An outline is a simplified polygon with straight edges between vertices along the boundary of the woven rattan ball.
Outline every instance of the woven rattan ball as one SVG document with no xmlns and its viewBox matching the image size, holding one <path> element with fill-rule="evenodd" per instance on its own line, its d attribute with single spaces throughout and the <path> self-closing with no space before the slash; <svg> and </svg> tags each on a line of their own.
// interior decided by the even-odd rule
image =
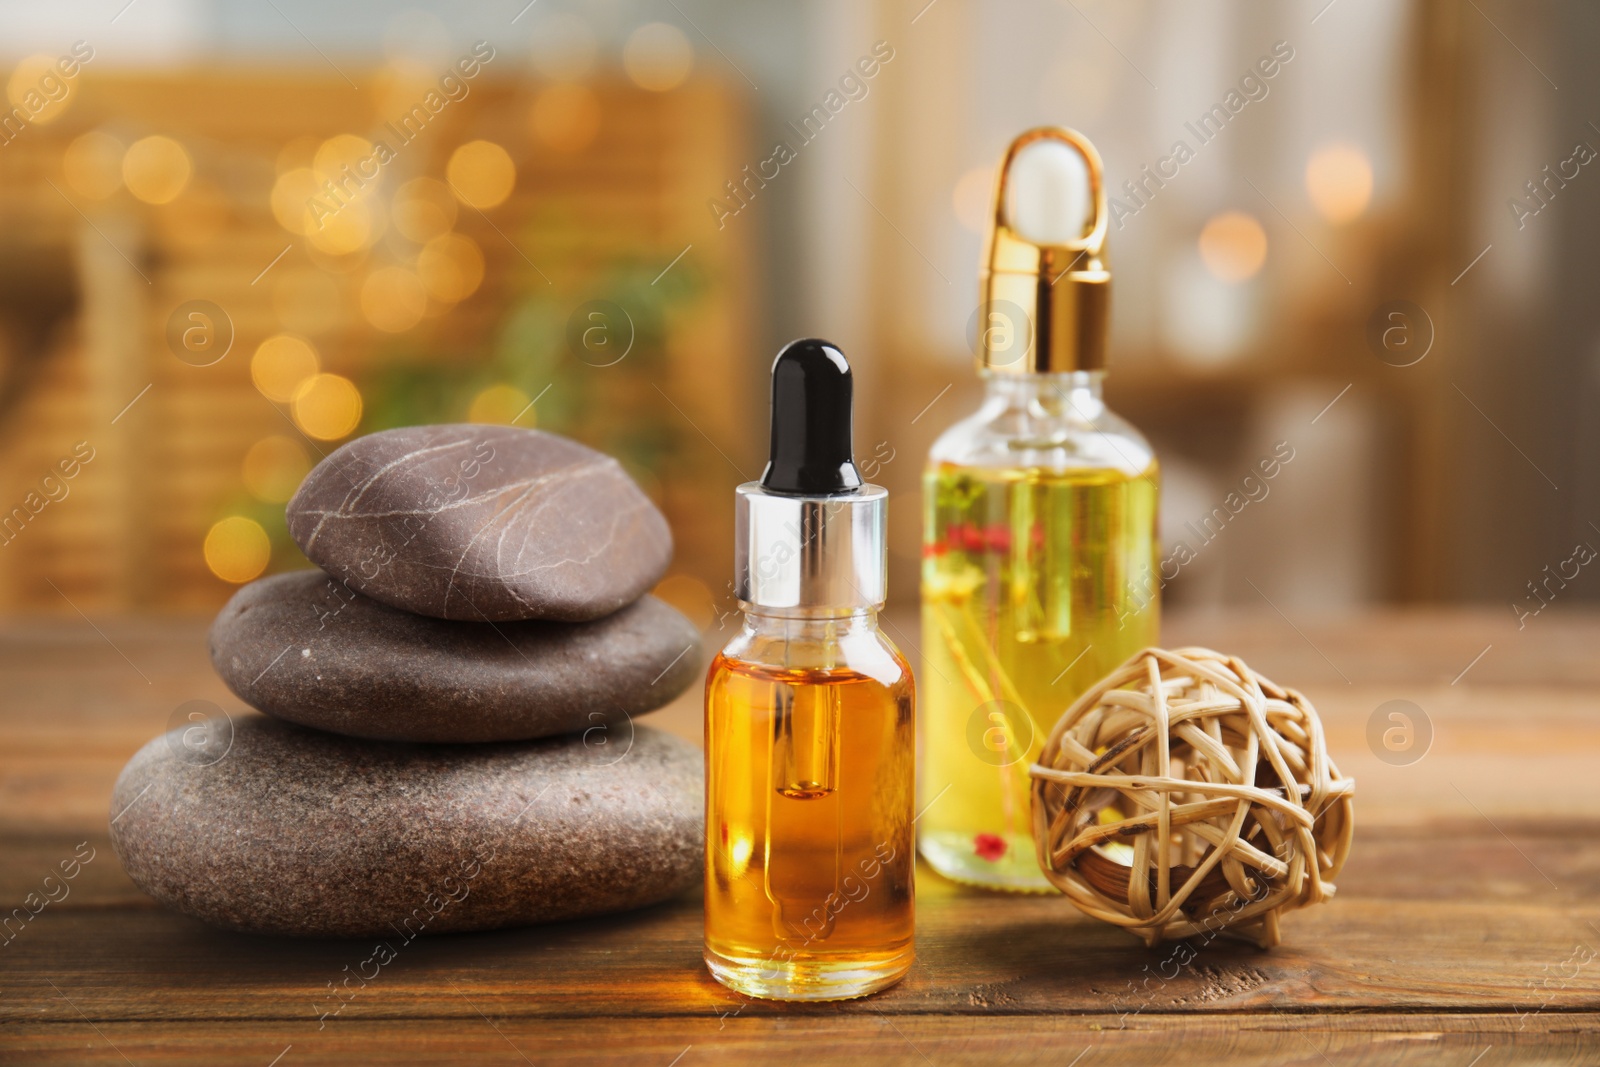
<svg viewBox="0 0 1600 1067">
<path fill-rule="evenodd" d="M 1059 720 L 1033 769 L 1032 813 L 1039 861 L 1047 877 L 1085 913 L 1128 929 L 1153 946 L 1163 940 L 1229 934 L 1269 947 L 1279 942 L 1279 917 L 1283 912 L 1327 900 L 1351 848 L 1354 780 L 1340 775 L 1329 757 L 1318 713 L 1302 695 L 1259 676 L 1239 659 L 1202 648 L 1152 649 L 1141 651 L 1083 695 Z"/>
</svg>

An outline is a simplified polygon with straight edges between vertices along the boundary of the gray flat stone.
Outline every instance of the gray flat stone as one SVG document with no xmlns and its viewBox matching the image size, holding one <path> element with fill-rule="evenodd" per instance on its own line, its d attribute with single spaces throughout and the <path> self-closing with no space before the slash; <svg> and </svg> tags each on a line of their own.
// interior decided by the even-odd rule
<svg viewBox="0 0 1600 1067">
<path fill-rule="evenodd" d="M 110 837 L 127 873 L 144 892 L 179 912 L 231 930 L 288 935 L 380 938 L 397 949 L 414 936 L 565 920 L 637 908 L 671 898 L 702 877 L 703 772 L 701 752 L 687 742 L 641 725 L 626 745 L 591 746 L 578 736 L 513 744 L 473 746 L 417 746 L 345 739 L 256 715 L 235 716 L 229 736 L 210 731 L 211 744 L 190 748 L 182 729 L 154 739 L 134 756 L 115 783 Z"/>
<path fill-rule="evenodd" d="M 584 621 L 610 614 L 648 591 L 665 571 L 672 554 L 672 535 L 662 515 L 614 459 L 569 439 L 540 431 L 501 426 L 459 424 L 409 427 L 370 434 L 343 445 L 314 468 L 287 506 L 289 531 L 309 559 L 372 598 L 415 613 L 465 621 L 540 619 Z"/>
<path fill-rule="evenodd" d="M 583 623 L 531 621 L 494 623 L 449 621 L 408 613 L 352 592 L 322 571 L 300 571 L 259 580 L 240 588 L 211 625 L 210 648 L 213 666 L 236 695 L 255 708 L 290 722 L 352 736 L 396 741 L 475 742 L 521 740 L 607 727 L 666 704 L 698 679 L 701 670 L 699 634 L 692 623 L 669 605 L 647 596 L 602 619 Z"/>
</svg>

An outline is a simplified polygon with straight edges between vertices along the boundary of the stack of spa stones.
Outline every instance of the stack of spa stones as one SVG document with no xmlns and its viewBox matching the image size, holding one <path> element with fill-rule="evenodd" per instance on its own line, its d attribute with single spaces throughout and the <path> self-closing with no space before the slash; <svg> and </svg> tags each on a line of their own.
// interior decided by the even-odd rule
<svg viewBox="0 0 1600 1067">
<path fill-rule="evenodd" d="M 112 839 L 131 878 L 155 899 L 208 922 L 238 930 L 324 936 L 400 936 L 565 919 L 643 906 L 678 894 L 699 878 L 703 796 L 701 755 L 693 745 L 633 721 L 684 692 L 700 672 L 700 636 L 691 621 L 647 594 L 669 563 L 673 542 L 662 515 L 613 459 L 557 435 L 505 427 L 442 425 L 382 432 L 352 441 L 317 465 L 288 506 L 289 532 L 320 570 L 280 574 L 241 588 L 214 622 L 210 639 L 213 665 L 236 695 L 265 714 L 181 727 L 145 746 L 124 769 L 112 797 Z"/>
</svg>

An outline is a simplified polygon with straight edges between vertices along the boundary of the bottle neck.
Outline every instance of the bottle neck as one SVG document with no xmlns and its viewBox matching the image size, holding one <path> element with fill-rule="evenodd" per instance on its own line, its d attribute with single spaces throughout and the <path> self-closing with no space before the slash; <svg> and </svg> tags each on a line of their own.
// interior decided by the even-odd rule
<svg viewBox="0 0 1600 1067">
<path fill-rule="evenodd" d="M 1050 373 L 1027 373 L 979 371 L 985 382 L 986 402 L 1045 416 L 1070 415 L 1083 419 L 1094 419 L 1104 411 L 1103 390 L 1105 370 Z"/>
<path fill-rule="evenodd" d="M 759 635 L 793 637 L 805 631 L 825 631 L 834 636 L 876 630 L 878 625 L 878 609 L 861 607 L 841 608 L 793 607 L 777 608 L 755 605 L 741 600 L 746 630 Z"/>
</svg>

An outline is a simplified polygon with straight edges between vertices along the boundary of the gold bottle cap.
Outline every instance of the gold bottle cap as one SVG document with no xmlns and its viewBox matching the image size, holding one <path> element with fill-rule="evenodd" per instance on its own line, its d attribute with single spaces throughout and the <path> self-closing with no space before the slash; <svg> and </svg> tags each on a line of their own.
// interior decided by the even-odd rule
<svg viewBox="0 0 1600 1067">
<path fill-rule="evenodd" d="M 1109 217 L 1101 157 L 1091 142 L 1077 131 L 1059 127 L 1037 127 L 1014 139 L 1000 164 L 995 187 L 993 223 L 986 242 L 980 279 L 978 361 L 981 369 L 1005 373 L 1052 373 L 1101 369 L 1105 366 L 1110 280 L 1104 252 Z M 1079 156 L 1087 178 L 1086 203 L 1080 215 L 1071 205 L 1047 215 L 1032 241 L 1019 232 L 1011 213 L 1018 210 L 1013 188 L 1013 165 L 1025 148 L 1047 140 L 1062 143 Z M 1062 219 L 1068 219 L 1070 232 L 1056 232 Z"/>
</svg>

